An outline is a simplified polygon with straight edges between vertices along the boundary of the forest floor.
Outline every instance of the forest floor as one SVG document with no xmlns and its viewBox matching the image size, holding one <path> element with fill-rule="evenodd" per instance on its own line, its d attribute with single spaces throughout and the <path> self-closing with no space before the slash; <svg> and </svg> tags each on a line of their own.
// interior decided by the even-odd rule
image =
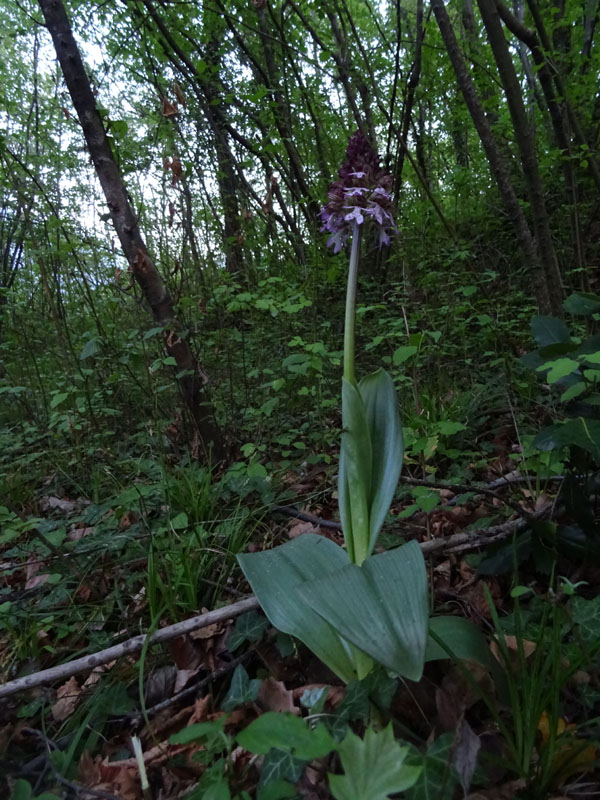
<svg viewBox="0 0 600 800">
<path fill-rule="evenodd" d="M 234 562 L 237 552 L 261 550 L 311 532 L 341 543 L 331 465 L 317 465 L 281 472 L 275 481 L 230 470 L 214 477 L 198 466 L 168 465 L 152 458 L 122 463 L 118 481 L 112 469 L 114 491 L 107 494 L 106 483 L 83 492 L 58 472 L 40 476 L 27 469 L 27 448 L 13 452 L 3 466 L 12 492 L 0 509 L 0 753 L 1 795 L 16 798 L 191 798 L 379 800 L 391 796 L 414 798 L 583 798 L 600 794 L 598 710 L 600 701 L 600 608 L 598 563 L 577 538 L 568 493 L 582 490 L 581 480 L 569 488 L 560 475 L 529 476 L 516 443 L 506 437 L 495 440 L 492 457 L 477 462 L 463 484 L 425 480 L 418 463 L 408 464 L 379 544 L 386 550 L 413 539 L 420 544 L 427 561 L 432 610 L 437 614 L 469 619 L 484 633 L 499 670 L 448 658 L 427 663 L 421 681 L 411 682 L 377 669 L 364 680 L 344 685 L 296 640 L 273 629 L 254 602 L 240 615 L 239 602 L 250 594 Z M 113 649 L 140 634 L 162 632 L 165 640 L 150 645 L 149 638 L 116 656 Z M 399 793 L 409 765 L 421 769 L 415 784 Z M 211 609 L 225 609 L 211 625 L 196 617 Z M 144 788 L 134 742 L 138 741 L 149 784 Z M 178 636 L 169 626 L 188 620 L 192 629 Z M 76 672 L 69 663 L 99 653 Z M 38 673 L 66 664 L 59 677 Z M 10 683 L 28 676 L 30 689 Z"/>
</svg>

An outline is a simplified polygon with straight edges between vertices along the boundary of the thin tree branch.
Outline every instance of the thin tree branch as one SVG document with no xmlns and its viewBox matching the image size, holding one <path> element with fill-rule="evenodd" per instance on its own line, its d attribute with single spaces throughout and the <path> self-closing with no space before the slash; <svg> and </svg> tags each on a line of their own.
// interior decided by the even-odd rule
<svg viewBox="0 0 600 800">
<path fill-rule="evenodd" d="M 119 644 L 98 652 L 0 685 L 0 699 L 47 683 L 65 679 L 128 654 L 139 652 L 143 647 L 148 635 L 141 634 Z M 537 521 L 552 513 L 555 504 L 551 503 L 526 518 L 521 517 L 489 528 L 458 533 L 454 535 L 419 543 L 423 555 L 456 553 L 479 548 L 504 539 L 527 528 L 531 522 Z M 163 628 L 150 636 L 150 643 L 154 644 L 166 641 L 216 623 L 232 619 L 246 612 L 260 609 L 260 604 L 255 597 L 251 596 L 238 602 Z"/>
<path fill-rule="evenodd" d="M 0 697 L 5 697 L 27 689 L 70 677 L 81 672 L 85 672 L 122 656 L 141 651 L 149 634 L 140 634 L 119 644 L 80 658 L 0 685 Z M 163 628 L 151 635 L 149 640 L 151 644 L 161 643 L 210 625 L 232 619 L 246 612 L 260 608 L 258 601 L 255 597 L 249 597 L 235 603 Z"/>
</svg>

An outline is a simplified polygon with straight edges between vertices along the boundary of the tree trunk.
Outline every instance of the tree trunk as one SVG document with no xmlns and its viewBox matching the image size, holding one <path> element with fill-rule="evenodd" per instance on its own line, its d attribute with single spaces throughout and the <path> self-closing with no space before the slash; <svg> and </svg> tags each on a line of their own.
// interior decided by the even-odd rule
<svg viewBox="0 0 600 800">
<path fill-rule="evenodd" d="M 499 149 L 470 75 L 463 58 L 443 0 L 431 0 L 431 6 L 466 104 L 482 144 L 493 176 L 496 182 L 508 216 L 515 228 L 516 235 L 532 277 L 533 288 L 538 306 L 543 313 L 548 313 L 553 310 L 546 280 L 532 235 L 509 176 L 509 171 L 501 156 Z"/>
<path fill-rule="evenodd" d="M 174 358 L 178 372 L 186 373 L 179 381 L 179 387 L 194 425 L 193 447 L 196 453 L 214 461 L 222 457 L 221 443 L 205 388 L 207 378 L 199 366 L 186 339 L 179 337 L 172 299 L 164 282 L 150 256 L 140 231 L 137 219 L 103 126 L 90 85 L 62 0 L 38 0 L 52 39 L 68 90 L 77 113 L 92 161 L 103 190 L 115 230 L 125 256 L 157 323 L 164 327 L 164 341 L 168 355 Z"/>
<path fill-rule="evenodd" d="M 529 124 L 522 96 L 521 84 L 515 70 L 512 58 L 496 6 L 494 0 L 478 0 L 478 4 L 506 97 L 521 161 L 529 198 L 537 245 L 545 271 L 549 294 L 553 313 L 561 314 L 563 295 L 562 282 L 556 254 L 552 239 L 538 164 L 533 130 Z"/>
<path fill-rule="evenodd" d="M 404 99 L 400 129 L 400 136 L 402 145 L 399 150 L 399 154 L 395 172 L 394 195 L 398 199 L 401 189 L 405 155 L 408 148 L 408 137 L 412 120 L 412 115 L 415 99 L 415 95 L 421 75 L 422 55 L 422 47 L 424 36 L 423 11 L 423 0 L 417 0 L 415 30 L 415 51 L 404 94 Z M 400 37 L 400 30 L 397 35 Z"/>
</svg>

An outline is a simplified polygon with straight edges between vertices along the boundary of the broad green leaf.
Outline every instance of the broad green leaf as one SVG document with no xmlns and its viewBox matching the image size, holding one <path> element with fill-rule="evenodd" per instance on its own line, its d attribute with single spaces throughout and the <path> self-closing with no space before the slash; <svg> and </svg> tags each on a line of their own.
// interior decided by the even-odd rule
<svg viewBox="0 0 600 800">
<path fill-rule="evenodd" d="M 550 426 L 538 433 L 533 442 L 534 447 L 544 451 L 559 449 L 565 446 L 577 446 L 587 451 L 600 463 L 600 420 L 580 417 Z"/>
<path fill-rule="evenodd" d="M 52 397 L 50 404 L 50 408 L 53 409 L 60 405 L 70 394 L 67 392 L 59 392 Z"/>
<path fill-rule="evenodd" d="M 583 355 L 592 354 L 600 351 L 600 334 L 596 334 L 584 340 L 577 348 L 575 352 L 576 355 Z"/>
<path fill-rule="evenodd" d="M 289 749 L 296 757 L 310 761 L 314 759 L 323 757 L 336 748 L 336 744 L 327 730 L 322 724 L 313 729 L 309 728 L 305 720 L 291 713 L 273 712 L 267 712 L 257 718 L 238 735 L 237 741 L 240 746 L 253 753 L 263 756 L 273 748 L 283 750 Z"/>
<path fill-rule="evenodd" d="M 364 404 L 371 443 L 372 462 L 369 519 L 369 540 L 368 555 L 372 552 L 379 532 L 387 515 L 395 493 L 402 466 L 404 451 L 396 391 L 391 377 L 386 371 L 380 369 L 360 380 L 359 389 Z"/>
<path fill-rule="evenodd" d="M 429 619 L 429 631 L 435 638 L 429 637 L 427 643 L 425 654 L 425 661 L 441 660 L 453 657 L 459 659 L 474 661 L 490 669 L 495 661 L 491 655 L 485 638 L 478 627 L 462 617 L 452 616 L 436 616 Z"/>
<path fill-rule="evenodd" d="M 231 800 L 231 795 L 229 787 L 225 778 L 224 777 L 216 783 L 212 783 L 208 786 L 202 789 L 202 800 Z"/>
<path fill-rule="evenodd" d="M 395 366 L 397 366 L 405 362 L 414 355 L 418 352 L 418 347 L 413 345 L 406 345 L 398 348 L 394 351 L 392 359 Z"/>
<path fill-rule="evenodd" d="M 169 744 L 186 744 L 207 739 L 212 739 L 223 731 L 229 715 L 223 715 L 214 721 L 195 723 L 185 728 L 169 737 Z"/>
<path fill-rule="evenodd" d="M 80 360 L 86 360 L 86 359 L 96 355 L 101 349 L 100 344 L 96 338 L 91 338 L 85 345 L 80 355 Z"/>
<path fill-rule="evenodd" d="M 580 368 L 580 363 L 574 359 L 568 358 L 559 358 L 541 365 L 537 370 L 538 371 L 549 370 L 546 377 L 548 383 L 553 384 Z"/>
<path fill-rule="evenodd" d="M 420 767 L 408 766 L 404 762 L 409 749 L 396 743 L 391 722 L 383 731 L 375 732 L 373 728 L 368 728 L 362 740 L 350 730 L 338 748 L 345 775 L 329 775 L 329 784 L 335 800 L 386 800 L 390 794 L 404 791 L 415 783 L 421 771 Z"/>
<path fill-rule="evenodd" d="M 304 601 L 335 628 L 344 637 L 391 671 L 413 680 L 419 680 L 422 674 L 427 636 L 429 609 L 427 577 L 425 563 L 417 542 L 410 542 L 400 548 L 370 557 L 360 566 L 350 564 L 299 587 L 298 592 Z"/>
<path fill-rule="evenodd" d="M 181 512 L 174 518 L 169 523 L 173 530 L 177 530 L 184 529 L 188 527 L 188 517 L 185 512 Z"/>
<path fill-rule="evenodd" d="M 448 420 L 442 420 L 436 424 L 436 428 L 439 433 L 445 436 L 451 436 L 461 431 L 465 431 L 467 429 L 465 425 L 459 422 Z"/>
<path fill-rule="evenodd" d="M 567 297 L 562 306 L 568 313 L 584 315 L 589 315 L 595 313 L 600 312 L 600 296 L 596 294 L 590 293 L 576 292 Z"/>
<path fill-rule="evenodd" d="M 571 386 L 562 394 L 560 398 L 561 402 L 568 402 L 576 397 L 581 395 L 587 388 L 587 386 L 583 381 L 575 384 Z"/>
<path fill-rule="evenodd" d="M 32 790 L 31 786 L 28 781 L 20 778 L 14 784 L 12 796 L 13 800 L 29 800 L 32 796 Z"/>
<path fill-rule="evenodd" d="M 152 328 L 145 332 L 142 338 L 146 340 L 157 335 L 165 332 L 165 328 L 162 326 L 157 326 Z"/>
<path fill-rule="evenodd" d="M 245 575 L 271 624 L 279 630 L 297 637 L 343 680 L 349 682 L 364 675 L 357 675 L 356 661 L 361 655 L 347 642 L 343 641 L 337 631 L 300 596 L 299 590 L 303 583 L 326 576 L 348 564 L 348 557 L 344 550 L 328 539 L 314 534 L 304 534 L 279 547 L 259 553 L 238 555 L 238 561 Z M 365 663 L 361 672 L 367 668 Z"/>
<path fill-rule="evenodd" d="M 338 482 L 338 498 L 341 522 L 350 560 L 359 564 L 367 557 L 369 545 L 369 510 L 371 497 L 372 463 L 372 450 L 365 406 L 358 387 L 344 378 L 342 385 L 342 419 L 343 429 L 340 454 Z"/>
<path fill-rule="evenodd" d="M 570 334 L 564 322 L 552 316 L 537 316 L 532 319 L 531 325 L 532 333 L 536 342 L 539 347 L 545 347 L 552 344 L 562 342 L 570 342 Z"/>
</svg>

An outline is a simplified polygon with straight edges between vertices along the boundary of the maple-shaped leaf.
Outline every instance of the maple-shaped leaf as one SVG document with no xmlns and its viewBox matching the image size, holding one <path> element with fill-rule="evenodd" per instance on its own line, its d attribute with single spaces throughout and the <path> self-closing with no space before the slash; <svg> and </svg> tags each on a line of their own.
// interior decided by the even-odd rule
<svg viewBox="0 0 600 800">
<path fill-rule="evenodd" d="M 382 731 L 376 732 L 370 727 L 362 740 L 351 731 L 347 735 L 339 747 L 339 754 L 345 775 L 329 775 L 329 782 L 332 793 L 336 800 L 386 800 L 390 794 L 406 790 L 414 784 L 419 776 L 422 768 L 403 764 L 409 748 L 400 745 L 396 742 L 391 724 Z"/>
</svg>

